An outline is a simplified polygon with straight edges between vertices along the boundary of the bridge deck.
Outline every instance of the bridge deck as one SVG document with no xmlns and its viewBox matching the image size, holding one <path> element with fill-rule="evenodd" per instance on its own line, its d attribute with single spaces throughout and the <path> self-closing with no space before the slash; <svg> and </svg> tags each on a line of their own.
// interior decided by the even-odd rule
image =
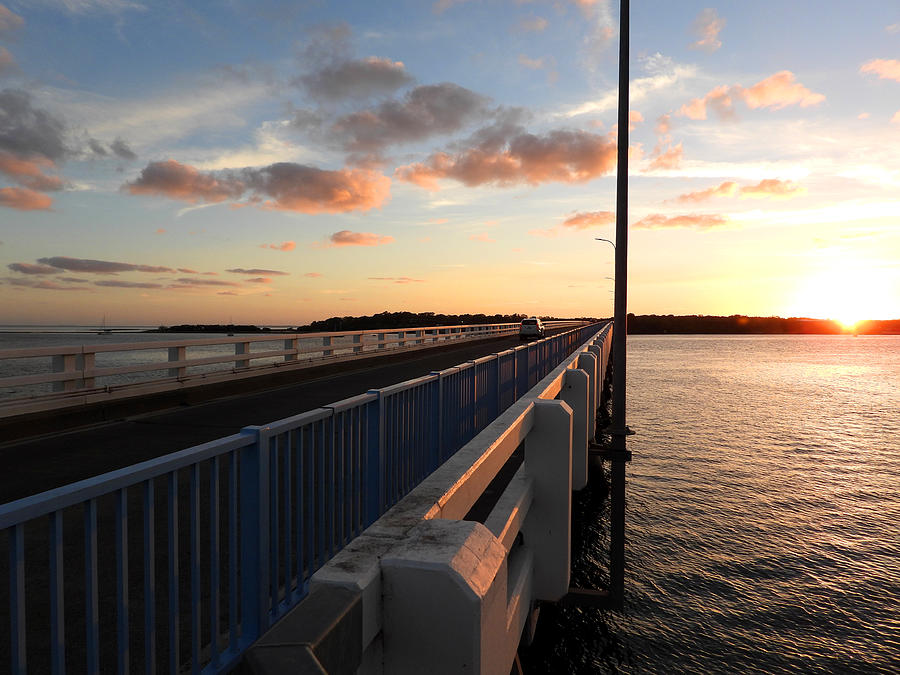
<svg viewBox="0 0 900 675">
<path fill-rule="evenodd" d="M 297 383 L 193 404 L 186 404 L 153 413 L 128 416 L 118 420 L 85 428 L 0 444 L 0 461 L 11 470 L 0 473 L 0 504 L 130 465 L 237 432 L 244 426 L 263 424 L 378 388 L 417 377 L 520 344 L 518 337 L 503 337 L 426 350 L 409 352 L 405 358 L 394 355 L 321 366 L 313 370 L 296 372 Z M 40 424 L 35 422 L 35 434 L 42 431 Z"/>
</svg>

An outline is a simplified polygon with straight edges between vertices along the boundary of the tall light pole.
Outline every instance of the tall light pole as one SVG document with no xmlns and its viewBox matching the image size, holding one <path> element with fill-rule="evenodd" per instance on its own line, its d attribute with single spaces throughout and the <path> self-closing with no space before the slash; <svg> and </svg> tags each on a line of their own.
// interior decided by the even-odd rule
<svg viewBox="0 0 900 675">
<path fill-rule="evenodd" d="M 628 216 L 629 88 L 630 77 L 629 70 L 630 0 L 620 0 L 619 59 L 617 196 L 615 258 L 615 291 L 612 359 L 613 363 L 613 394 L 611 431 L 612 443 L 610 502 L 611 517 L 610 528 L 610 592 L 613 605 L 622 608 L 624 593 L 625 525 L 625 465 L 627 457 L 626 440 L 627 436 L 625 387 L 626 383 L 627 289 Z"/>
</svg>

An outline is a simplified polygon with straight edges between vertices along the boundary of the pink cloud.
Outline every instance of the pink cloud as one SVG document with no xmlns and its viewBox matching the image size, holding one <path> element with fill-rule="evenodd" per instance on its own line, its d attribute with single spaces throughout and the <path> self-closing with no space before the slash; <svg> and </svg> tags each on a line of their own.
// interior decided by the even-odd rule
<svg viewBox="0 0 900 675">
<path fill-rule="evenodd" d="M 563 223 L 564 226 L 580 230 L 603 226 L 615 223 L 616 219 L 615 212 L 609 211 L 598 211 L 594 212 L 580 212 L 573 215 L 566 219 Z"/>
<path fill-rule="evenodd" d="M 397 178 L 430 189 L 438 189 L 438 179 L 452 179 L 470 187 L 489 184 L 505 187 L 525 183 L 533 185 L 550 182 L 581 183 L 606 174 L 614 169 L 616 162 L 616 144 L 606 137 L 583 131 L 556 130 L 542 136 L 519 132 L 510 138 L 483 144 L 462 151 L 454 155 L 444 152 L 435 153 L 424 162 L 400 167 L 394 172 Z"/>
<path fill-rule="evenodd" d="M 28 159 L 24 159 L 5 151 L 0 151 L 0 173 L 4 174 L 25 187 L 37 191 L 55 191 L 63 189 L 63 182 L 59 177 L 46 175 L 43 170 L 48 168 L 52 169 L 55 165 L 53 161 L 44 157 L 36 157 Z"/>
<path fill-rule="evenodd" d="M 756 185 L 741 187 L 740 192 L 742 197 L 746 197 L 786 199 L 801 195 L 805 193 L 806 189 L 790 181 L 783 181 L 776 179 L 765 179 Z"/>
<path fill-rule="evenodd" d="M 282 251 L 290 251 L 295 249 L 296 245 L 294 241 L 286 241 L 279 244 L 265 244 L 261 245 L 261 248 L 264 248 Z"/>
<path fill-rule="evenodd" d="M 695 120 L 707 119 L 707 108 L 710 108 L 718 114 L 720 118 L 726 119 L 734 117 L 733 88 L 724 85 L 715 88 L 701 98 L 694 99 L 680 108 L 679 114 Z"/>
<path fill-rule="evenodd" d="M 407 277 L 369 277 L 369 280 L 382 281 L 389 281 L 398 284 L 421 283 L 426 280 Z"/>
<path fill-rule="evenodd" d="M 651 214 L 633 224 L 634 228 L 649 229 L 688 228 L 692 229 L 707 230 L 725 226 L 729 222 L 727 217 L 719 214 L 693 214 L 673 216 L 666 216 L 662 214 Z"/>
<path fill-rule="evenodd" d="M 710 52 L 718 50 L 722 45 L 721 41 L 718 39 L 718 35 L 724 27 L 726 23 L 725 19 L 718 16 L 715 9 L 707 8 L 700 12 L 694 21 L 692 26 L 692 30 L 700 39 L 689 46 L 693 49 L 698 49 Z"/>
<path fill-rule="evenodd" d="M 882 79 L 888 79 L 900 82 L 900 60 L 888 59 L 874 59 L 864 64 L 860 69 L 860 73 L 871 73 L 876 75 Z"/>
<path fill-rule="evenodd" d="M 154 232 L 157 234 L 164 234 L 168 231 L 164 228 L 159 228 Z"/>
<path fill-rule="evenodd" d="M 896 124 L 900 124 L 900 110 L 898 110 L 893 116 L 891 120 L 891 123 Z"/>
<path fill-rule="evenodd" d="M 323 274 L 315 272 L 308 272 L 303 275 L 304 277 L 309 278 L 319 278 L 323 276 Z"/>
<path fill-rule="evenodd" d="M 45 194 L 26 188 L 8 187 L 0 188 L 0 206 L 11 208 L 24 211 L 41 210 L 50 210 L 53 200 Z"/>
<path fill-rule="evenodd" d="M 469 239 L 475 241 L 486 243 L 494 243 L 496 240 L 490 237 L 487 232 L 478 234 L 470 235 Z"/>
<path fill-rule="evenodd" d="M 257 283 L 268 284 L 272 283 L 272 279 L 268 277 L 257 277 L 246 280 L 250 283 Z"/>
<path fill-rule="evenodd" d="M 199 274 L 199 271 L 188 268 L 178 268 L 177 271 L 181 273 L 188 274 Z"/>
<path fill-rule="evenodd" d="M 268 269 L 252 268 L 248 269 L 244 268 L 234 268 L 225 270 L 230 273 L 257 276 L 261 275 L 266 276 L 286 276 L 290 273 L 282 271 Z"/>
<path fill-rule="evenodd" d="M 49 280 L 42 280 L 27 278 L 7 278 L 6 282 L 11 285 L 17 287 L 26 287 L 47 290 L 72 291 L 84 291 L 91 292 L 90 288 L 71 286 L 65 286 Z"/>
<path fill-rule="evenodd" d="M 776 110 L 795 104 L 804 107 L 815 105 L 825 100 L 824 95 L 813 92 L 803 85 L 795 81 L 794 73 L 785 70 L 775 74 L 761 81 L 749 88 L 741 91 L 741 97 L 750 108 L 770 107 Z"/>
<path fill-rule="evenodd" d="M 347 230 L 342 230 L 331 235 L 330 240 L 330 246 L 334 247 L 353 246 L 377 246 L 387 244 L 393 242 L 394 238 L 390 236 L 384 236 L 366 232 L 354 232 Z"/>
<path fill-rule="evenodd" d="M 24 26 L 25 22 L 22 17 L 14 13 L 0 3 L 0 37 L 10 36 Z"/>
<path fill-rule="evenodd" d="M 698 203 L 707 201 L 713 197 L 724 196 L 734 196 L 737 192 L 738 188 L 737 183 L 730 181 L 726 181 L 717 186 L 704 190 L 683 194 L 677 197 L 674 201 L 681 203 Z"/>
<path fill-rule="evenodd" d="M 214 172 L 200 172 L 194 167 L 171 160 L 149 163 L 137 179 L 123 186 L 130 194 L 157 195 L 189 202 L 218 203 L 230 199 L 235 200 L 248 193 L 248 201 L 240 206 L 249 204 L 268 209 L 285 210 L 311 214 L 320 213 L 339 213 L 380 207 L 389 196 L 390 178 L 373 171 L 359 169 L 330 171 L 292 163 L 277 163 L 261 168 L 250 167 L 234 171 Z"/>
<path fill-rule="evenodd" d="M 667 149 L 666 151 L 659 154 L 649 163 L 646 169 L 648 171 L 675 169 L 680 167 L 683 156 L 683 148 L 681 143 Z"/>
<path fill-rule="evenodd" d="M 52 266 L 40 264 L 22 263 L 17 262 L 6 265 L 9 269 L 20 273 L 31 275 L 52 275 L 61 273 L 61 270 Z"/>
</svg>

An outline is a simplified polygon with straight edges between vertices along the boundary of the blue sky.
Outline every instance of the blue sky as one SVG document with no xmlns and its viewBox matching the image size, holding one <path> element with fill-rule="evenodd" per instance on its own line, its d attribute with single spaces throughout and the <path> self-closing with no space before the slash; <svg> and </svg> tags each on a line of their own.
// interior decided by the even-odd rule
<svg viewBox="0 0 900 675">
<path fill-rule="evenodd" d="M 603 0 L 383 2 L 200 2 L 120 0 L 1 0 L 0 17 L 0 309 L 3 323 L 90 323 L 145 324 L 230 321 L 290 325 L 328 316 L 402 310 L 607 316 L 611 311 L 612 248 L 592 238 L 614 236 L 618 3 Z M 637 313 L 774 314 L 858 319 L 900 317 L 900 5 L 895 1 L 636 2 L 632 3 L 630 310 Z"/>
</svg>

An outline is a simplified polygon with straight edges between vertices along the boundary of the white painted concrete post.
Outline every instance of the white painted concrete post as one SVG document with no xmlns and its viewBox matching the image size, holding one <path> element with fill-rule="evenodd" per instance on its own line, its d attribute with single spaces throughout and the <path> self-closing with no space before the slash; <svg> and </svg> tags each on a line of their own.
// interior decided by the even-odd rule
<svg viewBox="0 0 900 675">
<path fill-rule="evenodd" d="M 535 417 L 534 426 L 525 440 L 525 473 L 533 478 L 534 500 L 522 531 L 525 545 L 534 551 L 534 595 L 536 599 L 556 602 L 568 592 L 570 569 L 571 535 L 571 475 L 572 409 L 563 401 L 535 400 L 534 405 Z"/>
<path fill-rule="evenodd" d="M 595 381 L 595 400 L 599 403 L 602 390 L 602 381 L 606 371 L 602 371 L 601 366 L 603 360 L 602 347 L 597 345 L 592 345 L 588 348 L 588 352 L 593 354 L 595 356 L 597 363 L 597 377 Z"/>
<path fill-rule="evenodd" d="M 466 521 L 425 520 L 410 531 L 408 537 L 400 542 L 382 558 L 384 672 L 393 675 L 419 675 L 424 672 L 434 675 L 468 673 L 475 675 L 505 675 L 509 672 L 518 642 L 518 633 L 508 640 L 507 631 L 507 561 L 505 548 L 481 523 Z"/>
<path fill-rule="evenodd" d="M 361 353 L 363 350 L 362 341 L 362 337 L 361 333 L 353 336 L 353 353 L 356 354 Z"/>
<path fill-rule="evenodd" d="M 56 373 L 60 373 L 74 374 L 76 370 L 76 354 L 66 354 L 64 355 L 57 355 L 52 357 L 52 370 Z M 54 381 L 52 387 L 53 391 L 71 391 L 75 389 L 76 383 L 76 378 L 72 377 L 73 378 L 62 381 Z"/>
<path fill-rule="evenodd" d="M 245 355 L 250 353 L 250 342 L 239 342 L 235 344 L 235 356 Z M 235 369 L 244 369 L 250 366 L 250 360 L 246 358 L 244 359 L 235 359 Z"/>
<path fill-rule="evenodd" d="M 168 348 L 168 362 L 177 362 L 186 360 L 186 346 L 178 346 Z M 186 375 L 186 367 L 182 366 L 168 369 L 168 376 L 181 378 Z"/>
<path fill-rule="evenodd" d="M 598 361 L 595 354 L 590 352 L 586 352 L 579 355 L 576 363 L 576 367 L 588 373 L 590 380 L 589 388 L 588 413 L 589 417 L 588 424 L 588 441 L 594 440 L 597 421 L 597 410 L 599 406 L 599 397 L 601 393 L 601 384 L 598 380 Z"/>
<path fill-rule="evenodd" d="M 332 336 L 322 337 L 323 345 L 323 357 L 328 357 L 333 356 L 335 350 L 328 348 L 332 346 Z"/>
<path fill-rule="evenodd" d="M 377 349 L 380 351 L 386 349 L 385 338 L 385 333 L 380 333 L 377 335 L 378 341 L 378 345 Z"/>
<path fill-rule="evenodd" d="M 563 387 L 559 398 L 570 406 L 573 412 L 572 443 L 572 490 L 581 490 L 588 484 L 588 441 L 592 434 L 589 428 L 590 417 L 589 399 L 590 379 L 587 373 L 582 370 L 570 369 L 564 373 Z"/>
<path fill-rule="evenodd" d="M 298 354 L 296 353 L 298 349 L 299 338 L 290 338 L 284 340 L 283 345 L 284 350 L 290 350 L 294 353 L 284 355 L 284 362 L 296 361 L 298 358 Z"/>
<path fill-rule="evenodd" d="M 86 352 L 81 355 L 80 367 L 83 376 L 86 371 L 92 371 L 95 366 L 95 353 L 91 352 Z M 90 388 L 94 386 L 94 377 L 84 377 L 80 385 L 86 388 Z"/>
</svg>

